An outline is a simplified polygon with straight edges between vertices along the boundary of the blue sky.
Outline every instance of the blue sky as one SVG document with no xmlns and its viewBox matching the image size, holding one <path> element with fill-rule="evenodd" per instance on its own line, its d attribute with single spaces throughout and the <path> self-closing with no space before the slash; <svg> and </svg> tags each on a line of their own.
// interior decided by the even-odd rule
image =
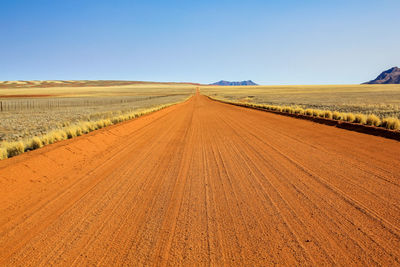
<svg viewBox="0 0 400 267">
<path fill-rule="evenodd" d="M 251 79 L 260 84 L 342 84 L 359 83 L 372 79 L 387 68 L 400 65 L 399 0 L 335 0 L 329 1 L 317 0 L 277 0 L 273 1 L 249 0 L 244 1 L 228 0 L 179 1 L 91 0 L 1 0 L 0 5 L 0 80 L 97 79 L 108 79 L 162 81 L 184 81 L 208 83 L 223 79 L 228 80 L 244 80 Z"/>
</svg>

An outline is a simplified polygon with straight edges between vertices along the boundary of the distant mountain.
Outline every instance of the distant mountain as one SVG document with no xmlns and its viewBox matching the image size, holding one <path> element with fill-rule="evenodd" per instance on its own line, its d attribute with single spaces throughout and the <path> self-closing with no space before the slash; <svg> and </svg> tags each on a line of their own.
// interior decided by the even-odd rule
<svg viewBox="0 0 400 267">
<path fill-rule="evenodd" d="M 390 69 L 383 72 L 375 79 L 365 83 L 366 84 L 400 84 L 400 68 L 396 67 L 394 67 Z"/>
<path fill-rule="evenodd" d="M 230 86 L 242 86 L 253 85 L 257 85 L 257 84 L 250 80 L 244 81 L 234 82 L 221 80 L 221 81 L 214 83 L 210 84 L 213 85 Z"/>
</svg>

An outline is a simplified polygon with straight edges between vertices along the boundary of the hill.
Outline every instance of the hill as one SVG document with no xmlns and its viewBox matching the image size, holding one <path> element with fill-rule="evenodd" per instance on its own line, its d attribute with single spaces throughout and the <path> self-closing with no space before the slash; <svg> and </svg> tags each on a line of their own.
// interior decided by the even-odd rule
<svg viewBox="0 0 400 267">
<path fill-rule="evenodd" d="M 117 80 L 36 80 L 26 81 L 21 80 L 17 81 L 0 81 L 0 89 L 23 88 L 37 88 L 60 87 L 105 87 L 116 86 L 139 85 L 149 85 L 153 84 L 158 85 L 200 85 L 199 83 L 179 82 L 159 82 L 139 81 Z"/>
<path fill-rule="evenodd" d="M 230 86 L 240 86 L 253 85 L 257 85 L 257 84 L 250 80 L 244 81 L 233 82 L 229 81 L 221 80 L 221 81 L 214 83 L 210 84 L 213 85 Z"/>
<path fill-rule="evenodd" d="M 365 83 L 366 84 L 400 84 L 400 68 L 396 67 L 394 67 L 382 72 L 376 79 Z"/>
</svg>

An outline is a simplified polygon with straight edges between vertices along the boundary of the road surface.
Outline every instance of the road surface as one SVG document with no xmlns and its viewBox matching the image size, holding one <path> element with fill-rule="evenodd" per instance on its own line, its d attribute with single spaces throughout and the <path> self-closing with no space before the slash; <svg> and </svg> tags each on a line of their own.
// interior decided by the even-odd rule
<svg viewBox="0 0 400 267">
<path fill-rule="evenodd" d="M 215 102 L 198 94 L 186 102 L 137 119 L 109 127 L 75 139 L 65 141 L 0 162 L 0 266 L 72 265 L 129 266 L 147 265 L 173 266 L 188 265 L 238 266 L 299 265 L 359 265 L 365 266 L 384 265 L 389 266 L 400 265 L 400 142 L 260 111 Z"/>
</svg>

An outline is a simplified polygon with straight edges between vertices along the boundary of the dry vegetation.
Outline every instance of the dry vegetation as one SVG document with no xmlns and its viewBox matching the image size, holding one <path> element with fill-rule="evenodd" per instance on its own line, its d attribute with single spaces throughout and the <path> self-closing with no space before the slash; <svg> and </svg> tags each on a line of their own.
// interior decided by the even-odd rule
<svg viewBox="0 0 400 267">
<path fill-rule="evenodd" d="M 202 93 L 210 96 L 217 97 L 232 101 L 249 103 L 275 105 L 280 106 L 286 106 L 325 110 L 366 114 L 375 114 L 381 118 L 388 117 L 400 117 L 400 85 L 322 85 L 302 86 L 204 86 L 200 87 Z"/>
<path fill-rule="evenodd" d="M 340 120 L 368 125 L 379 126 L 394 130 L 400 130 L 400 85 L 331 85 L 327 86 L 205 86 L 201 87 L 201 92 L 213 98 L 227 102 L 239 103 L 248 106 L 252 106 L 264 109 L 288 113 L 305 115 Z"/>
<path fill-rule="evenodd" d="M 45 145 L 77 136 L 114 124 L 146 114 L 173 104 L 183 101 L 192 95 L 196 87 L 189 84 L 161 84 L 141 83 L 126 85 L 100 86 L 93 87 L 91 82 L 86 86 L 72 87 L 64 86 L 52 87 L 46 82 L 47 87 L 32 88 L 30 82 L 26 87 L 20 81 L 15 88 L 15 84 L 9 88 L 0 88 L 0 159 L 14 156 L 29 150 L 37 149 Z"/>
<path fill-rule="evenodd" d="M 397 118 L 389 117 L 381 119 L 377 116 L 373 114 L 367 115 L 363 114 L 343 113 L 335 111 L 314 109 L 308 109 L 304 110 L 303 108 L 286 106 L 268 105 L 263 104 L 245 103 L 236 101 L 232 101 L 221 98 L 210 96 L 210 98 L 227 103 L 238 104 L 242 106 L 257 108 L 273 111 L 286 113 L 291 114 L 304 115 L 311 116 L 348 122 L 379 127 L 383 127 L 392 130 L 400 130 L 400 120 Z"/>
</svg>

